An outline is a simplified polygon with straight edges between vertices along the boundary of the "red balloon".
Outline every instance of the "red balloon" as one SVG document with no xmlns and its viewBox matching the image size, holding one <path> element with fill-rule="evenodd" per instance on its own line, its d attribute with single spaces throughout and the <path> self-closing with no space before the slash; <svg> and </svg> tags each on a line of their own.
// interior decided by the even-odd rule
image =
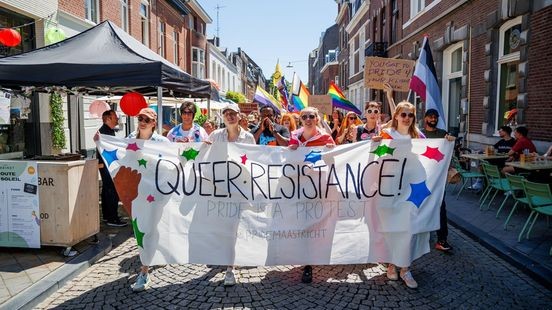
<svg viewBox="0 0 552 310">
<path fill-rule="evenodd" d="M 208 110 L 205 108 L 201 108 L 201 114 L 203 115 L 207 115 Z"/>
<path fill-rule="evenodd" d="M 143 95 L 139 93 L 135 92 L 125 94 L 120 101 L 120 106 L 123 112 L 129 116 L 137 116 L 141 109 L 148 107 L 147 103 Z"/>
<path fill-rule="evenodd" d="M 13 47 L 19 45 L 21 42 L 21 36 L 19 32 L 13 29 L 9 28 L 3 28 L 5 29 L 0 29 L 0 43 L 9 47 Z"/>
</svg>

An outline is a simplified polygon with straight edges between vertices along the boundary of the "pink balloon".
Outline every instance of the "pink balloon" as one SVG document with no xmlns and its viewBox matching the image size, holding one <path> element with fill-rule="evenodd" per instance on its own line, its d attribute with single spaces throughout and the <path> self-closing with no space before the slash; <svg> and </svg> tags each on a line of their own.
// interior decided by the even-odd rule
<svg viewBox="0 0 552 310">
<path fill-rule="evenodd" d="M 90 115 L 91 117 L 100 118 L 104 112 L 111 109 L 111 108 L 108 103 L 102 100 L 95 100 L 90 104 L 89 109 Z"/>
</svg>

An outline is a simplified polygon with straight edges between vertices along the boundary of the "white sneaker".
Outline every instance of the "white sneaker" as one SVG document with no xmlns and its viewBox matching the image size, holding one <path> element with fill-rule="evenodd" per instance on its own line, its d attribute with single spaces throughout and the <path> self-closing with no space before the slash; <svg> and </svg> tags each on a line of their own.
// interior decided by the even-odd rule
<svg viewBox="0 0 552 310">
<path fill-rule="evenodd" d="M 151 279 L 149 275 L 149 273 L 143 274 L 145 273 L 140 272 L 137 278 L 135 283 L 131 285 L 131 287 L 132 291 L 137 292 L 146 290 L 150 285 L 151 281 Z"/>
<path fill-rule="evenodd" d="M 398 276 L 395 265 L 391 264 L 388 264 L 387 269 L 387 278 L 394 281 L 398 280 Z"/>
<path fill-rule="evenodd" d="M 236 280 L 234 274 L 232 270 L 227 270 L 225 275 L 224 282 L 224 286 L 232 286 L 236 284 Z"/>
<path fill-rule="evenodd" d="M 408 271 L 401 275 L 401 278 L 405 283 L 408 287 L 414 289 L 418 287 L 418 285 L 416 281 L 414 279 L 410 271 Z"/>
</svg>

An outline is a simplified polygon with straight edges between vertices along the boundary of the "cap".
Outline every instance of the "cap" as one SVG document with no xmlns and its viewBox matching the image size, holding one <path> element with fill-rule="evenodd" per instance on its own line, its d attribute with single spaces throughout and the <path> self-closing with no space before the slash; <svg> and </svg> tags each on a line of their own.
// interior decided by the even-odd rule
<svg viewBox="0 0 552 310">
<path fill-rule="evenodd" d="M 434 116 L 439 117 L 439 114 L 437 110 L 435 109 L 428 109 L 425 113 L 425 117 L 430 116 Z"/>
<path fill-rule="evenodd" d="M 237 113 L 240 113 L 240 110 L 238 105 L 236 104 L 228 104 L 222 109 L 221 113 L 224 114 L 225 111 L 230 110 L 231 110 Z"/>
<path fill-rule="evenodd" d="M 151 108 L 144 108 L 142 109 L 141 109 L 137 116 L 143 115 L 149 118 L 150 119 L 157 120 L 157 113 Z"/>
</svg>

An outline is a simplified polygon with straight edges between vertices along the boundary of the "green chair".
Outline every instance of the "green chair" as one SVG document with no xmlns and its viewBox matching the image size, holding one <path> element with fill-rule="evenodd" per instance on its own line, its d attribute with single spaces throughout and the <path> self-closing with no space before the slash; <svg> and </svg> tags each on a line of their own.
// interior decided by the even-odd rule
<svg viewBox="0 0 552 310">
<path fill-rule="evenodd" d="M 525 180 L 521 183 L 523 184 L 528 203 L 529 207 L 530 205 L 531 212 L 518 237 L 518 242 L 520 242 L 523 234 L 528 225 L 532 220 L 532 222 L 527 231 L 526 238 L 528 239 L 533 226 L 537 219 L 539 214 L 544 214 L 548 216 L 552 216 L 552 193 L 548 184 L 536 183 Z"/>
<path fill-rule="evenodd" d="M 500 191 L 507 193 L 507 192 L 511 191 L 510 185 L 507 179 L 502 177 L 499 170 L 497 166 L 482 162 L 481 165 L 483 169 L 485 177 L 486 177 L 488 186 L 480 204 L 480 210 L 483 210 L 483 206 L 488 196 L 495 190 L 493 195 L 489 201 L 487 205 L 487 209 L 489 209 L 491 204 L 496 196 Z M 500 209 L 503 207 L 510 195 L 506 195 L 502 202 L 501 206 L 498 208 Z"/>
<path fill-rule="evenodd" d="M 475 178 L 483 178 L 484 176 L 482 173 L 478 172 L 472 172 L 465 169 L 461 166 L 457 158 L 453 157 L 452 161 L 453 167 L 457 170 L 460 175 L 462 180 L 461 183 L 461 187 L 457 194 L 456 200 L 457 199 L 458 199 L 460 194 L 466 186 L 467 182 L 470 181 L 470 182 Z M 473 186 L 473 181 L 472 184 Z"/>
<path fill-rule="evenodd" d="M 516 208 L 520 202 L 523 204 L 528 205 L 527 197 L 525 196 L 525 192 L 522 181 L 526 179 L 522 176 L 509 174 L 506 174 L 506 177 L 509 182 L 512 193 L 512 197 L 514 198 L 515 202 L 504 224 L 504 229 L 507 230 L 507 225 Z M 500 211 L 500 208 L 497 212 L 497 218 Z"/>
</svg>

